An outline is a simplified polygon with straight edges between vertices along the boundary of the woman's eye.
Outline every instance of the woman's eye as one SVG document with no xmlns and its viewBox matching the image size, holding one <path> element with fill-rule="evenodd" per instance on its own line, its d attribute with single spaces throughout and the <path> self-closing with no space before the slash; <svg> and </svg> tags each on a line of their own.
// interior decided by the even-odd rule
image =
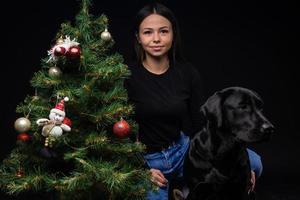
<svg viewBox="0 0 300 200">
<path fill-rule="evenodd" d="M 170 32 L 167 30 L 160 30 L 162 31 L 160 32 L 164 34 Z"/>
<path fill-rule="evenodd" d="M 146 31 L 142 33 L 145 34 L 146 34 L 146 35 L 151 33 L 151 31 Z"/>
</svg>

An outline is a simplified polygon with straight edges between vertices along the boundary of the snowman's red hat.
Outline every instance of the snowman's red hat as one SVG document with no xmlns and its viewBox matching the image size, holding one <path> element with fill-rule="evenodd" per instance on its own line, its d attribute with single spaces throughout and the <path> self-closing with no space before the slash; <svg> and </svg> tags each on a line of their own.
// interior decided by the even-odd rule
<svg viewBox="0 0 300 200">
<path fill-rule="evenodd" d="M 65 101 L 66 103 L 69 99 L 70 98 L 66 97 L 65 98 L 60 101 L 60 102 L 56 104 L 55 108 L 51 109 L 50 113 L 51 111 L 51 113 L 53 112 L 63 116 L 64 118 L 65 116 L 65 111 L 64 106 L 65 108 Z"/>
</svg>

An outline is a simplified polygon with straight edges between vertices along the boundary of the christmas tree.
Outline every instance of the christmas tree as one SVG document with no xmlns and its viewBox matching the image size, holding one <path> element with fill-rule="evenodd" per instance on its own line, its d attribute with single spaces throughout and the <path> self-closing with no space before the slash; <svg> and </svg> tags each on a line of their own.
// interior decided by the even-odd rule
<svg viewBox="0 0 300 200">
<path fill-rule="evenodd" d="M 19 196 L 28 193 L 34 193 L 44 194 L 52 199 L 143 199 L 146 191 L 151 185 L 149 181 L 149 172 L 145 169 L 141 154 L 144 150 L 144 146 L 135 139 L 138 127 L 133 118 L 134 108 L 128 101 L 127 92 L 123 85 L 124 79 L 131 75 L 120 54 L 112 52 L 114 41 L 108 30 L 108 18 L 104 15 L 94 17 L 88 12 L 91 5 L 90 0 L 82 0 L 81 9 L 74 21 L 74 26 L 71 22 L 63 23 L 55 38 L 55 44 L 52 44 L 47 56 L 41 60 L 41 70 L 35 73 L 31 81 L 31 85 L 35 93 L 26 97 L 17 107 L 16 112 L 22 115 L 15 122 L 15 128 L 18 132 L 16 145 L 10 154 L 3 162 L 0 169 L 0 186 L 2 190 L 11 195 Z"/>
</svg>

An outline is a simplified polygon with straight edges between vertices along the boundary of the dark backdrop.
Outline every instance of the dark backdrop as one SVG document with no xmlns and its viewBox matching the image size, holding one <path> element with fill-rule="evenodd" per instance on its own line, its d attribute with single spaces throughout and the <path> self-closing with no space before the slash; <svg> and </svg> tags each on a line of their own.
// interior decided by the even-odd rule
<svg viewBox="0 0 300 200">
<path fill-rule="evenodd" d="M 300 176 L 299 143 L 298 116 L 299 108 L 298 85 L 296 69 L 299 65 L 297 61 L 299 37 L 299 7 L 295 4 L 288 1 L 242 1 L 238 2 L 224 1 L 184 1 L 166 0 L 161 2 L 173 10 L 178 19 L 181 30 L 183 45 L 183 51 L 187 59 L 199 69 L 205 82 L 206 98 L 214 92 L 228 86 L 242 86 L 258 91 L 265 103 L 264 112 L 276 127 L 276 135 L 270 142 L 261 144 L 252 145 L 252 148 L 262 156 L 264 171 L 257 188 L 270 195 L 264 199 L 272 199 L 274 194 L 278 195 L 273 199 L 296 199 L 296 189 L 300 186 L 298 182 Z M 1 120 L 1 160 L 8 154 L 15 145 L 16 135 L 12 124 L 19 116 L 15 114 L 15 106 L 22 101 L 26 95 L 33 92 L 29 82 L 34 72 L 40 70 L 40 59 L 47 56 L 47 51 L 51 46 L 55 35 L 59 29 L 61 23 L 67 20 L 73 21 L 75 16 L 79 10 L 79 1 L 71 0 L 61 1 L 57 0 L 37 1 L 10 1 L 7 5 L 1 7 L 8 12 L 1 14 L 2 51 L 1 56 L 1 99 L 2 103 Z M 95 1 L 91 13 L 95 15 L 103 13 L 107 15 L 110 21 L 109 30 L 116 42 L 115 50 L 122 54 L 127 62 L 132 57 L 132 42 L 133 36 L 131 32 L 134 15 L 147 1 L 136 0 L 124 1 L 111 0 Z M 288 197 L 279 192 L 283 190 L 287 191 Z"/>
</svg>

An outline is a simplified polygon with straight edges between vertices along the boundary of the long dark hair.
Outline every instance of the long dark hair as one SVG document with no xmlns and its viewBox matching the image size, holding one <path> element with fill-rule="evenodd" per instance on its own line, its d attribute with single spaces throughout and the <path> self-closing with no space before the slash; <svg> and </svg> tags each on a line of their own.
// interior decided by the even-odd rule
<svg viewBox="0 0 300 200">
<path fill-rule="evenodd" d="M 172 62 L 179 62 L 184 60 L 182 55 L 180 46 L 181 44 L 180 32 L 179 30 L 178 23 L 172 11 L 168 8 L 160 3 L 155 2 L 145 6 L 141 9 L 138 12 L 136 16 L 134 27 L 134 34 L 138 36 L 140 25 L 145 18 L 152 14 L 157 14 L 162 16 L 169 20 L 172 26 L 173 32 L 173 37 L 172 46 L 168 53 L 169 59 Z M 134 41 L 134 45 L 136 56 L 136 58 L 139 64 L 141 64 L 144 58 L 144 51 L 141 45 L 138 41 L 136 37 L 135 37 Z"/>
</svg>

